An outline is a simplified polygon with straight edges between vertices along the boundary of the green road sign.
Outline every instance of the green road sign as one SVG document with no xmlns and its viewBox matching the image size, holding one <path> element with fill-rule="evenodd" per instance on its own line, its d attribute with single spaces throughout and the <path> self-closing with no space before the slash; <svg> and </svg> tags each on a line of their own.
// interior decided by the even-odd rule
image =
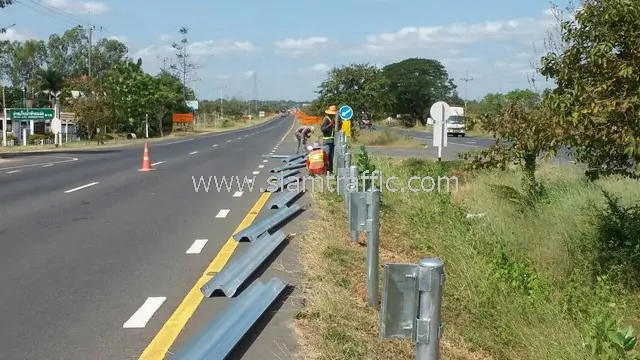
<svg viewBox="0 0 640 360">
<path fill-rule="evenodd" d="M 8 117 L 13 121 L 27 121 L 32 120 L 38 122 L 42 122 L 46 120 L 52 120 L 54 117 L 54 109 L 48 108 L 33 108 L 27 109 L 21 108 L 23 109 L 8 109 Z"/>
</svg>

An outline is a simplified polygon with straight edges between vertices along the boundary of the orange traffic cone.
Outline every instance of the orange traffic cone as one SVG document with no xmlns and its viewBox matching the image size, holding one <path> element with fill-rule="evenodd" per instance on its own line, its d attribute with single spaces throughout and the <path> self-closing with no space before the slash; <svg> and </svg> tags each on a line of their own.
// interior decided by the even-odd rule
<svg viewBox="0 0 640 360">
<path fill-rule="evenodd" d="M 140 171 L 147 172 L 147 171 L 151 171 L 156 170 L 152 168 L 152 167 L 149 154 L 148 144 L 146 143 L 145 142 L 144 149 L 143 159 L 142 168 L 138 170 Z"/>
</svg>

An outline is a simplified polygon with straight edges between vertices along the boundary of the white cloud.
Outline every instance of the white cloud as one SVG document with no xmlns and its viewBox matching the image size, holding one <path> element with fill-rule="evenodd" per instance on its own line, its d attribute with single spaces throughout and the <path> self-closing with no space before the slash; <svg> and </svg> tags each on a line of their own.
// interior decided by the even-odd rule
<svg viewBox="0 0 640 360">
<path fill-rule="evenodd" d="M 447 51 L 456 52 L 454 45 L 468 44 L 499 40 L 518 39 L 530 42 L 545 35 L 556 23 L 555 19 L 547 9 L 537 18 L 523 18 L 498 21 L 488 21 L 480 23 L 470 24 L 456 23 L 444 26 L 406 27 L 391 33 L 384 33 L 367 37 L 366 42 L 360 48 L 356 49 L 355 53 L 365 53 L 381 55 L 385 53 L 418 48 L 427 46 L 432 47 L 436 44 L 447 47 Z"/>
<path fill-rule="evenodd" d="M 44 4 L 72 14 L 80 14 L 84 15 L 91 14 L 101 14 L 106 13 L 109 9 L 107 5 L 101 2 L 85 1 L 59 0 L 41 0 Z"/>
<path fill-rule="evenodd" d="M 0 33 L 0 40 L 19 41 L 24 41 L 32 39 L 35 39 L 35 36 L 30 35 L 26 33 L 19 32 L 18 30 L 11 28 L 6 30 L 6 33 Z"/>
<path fill-rule="evenodd" d="M 170 35 L 163 34 L 158 37 L 158 39 L 159 41 L 164 42 L 171 41 L 174 37 Z"/>
<path fill-rule="evenodd" d="M 332 67 L 326 64 L 320 63 L 313 66 L 312 66 L 311 70 L 315 72 L 321 72 L 323 73 L 329 71 L 331 68 Z"/>
<path fill-rule="evenodd" d="M 251 70 L 247 71 L 243 74 L 245 78 L 250 78 L 254 76 L 255 72 Z"/>
<path fill-rule="evenodd" d="M 279 54 L 287 55 L 293 57 L 297 57 L 302 55 L 315 53 L 328 47 L 329 43 L 329 39 L 326 37 L 312 37 L 304 39 L 295 39 L 289 38 L 282 40 L 274 41 L 274 51 Z"/>
<path fill-rule="evenodd" d="M 244 53 L 252 53 L 258 50 L 251 42 L 243 41 L 245 42 L 230 40 L 222 40 L 218 41 L 214 40 L 207 40 L 209 41 L 195 42 L 189 45 L 189 51 L 194 55 L 214 55 L 218 56 L 229 55 L 234 55 Z"/>
<path fill-rule="evenodd" d="M 124 36 L 111 36 L 107 38 L 110 40 L 115 40 L 120 42 L 124 44 L 126 44 L 128 41 L 128 37 Z"/>
</svg>

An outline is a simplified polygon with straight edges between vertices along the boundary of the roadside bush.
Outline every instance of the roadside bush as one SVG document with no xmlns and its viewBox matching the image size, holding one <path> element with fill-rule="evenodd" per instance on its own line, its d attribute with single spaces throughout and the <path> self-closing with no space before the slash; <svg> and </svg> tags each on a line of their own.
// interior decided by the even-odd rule
<svg viewBox="0 0 640 360">
<path fill-rule="evenodd" d="M 31 145 L 37 144 L 41 141 L 53 140 L 55 136 L 54 135 L 53 133 L 49 133 L 45 134 L 37 134 L 31 135 L 27 137 L 27 143 Z"/>
</svg>

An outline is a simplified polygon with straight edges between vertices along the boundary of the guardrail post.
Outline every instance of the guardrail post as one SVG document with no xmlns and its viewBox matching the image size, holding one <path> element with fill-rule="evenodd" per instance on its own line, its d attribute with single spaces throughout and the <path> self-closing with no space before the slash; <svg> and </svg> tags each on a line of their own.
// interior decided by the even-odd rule
<svg viewBox="0 0 640 360">
<path fill-rule="evenodd" d="M 352 194 L 358 191 L 360 186 L 358 177 L 359 175 L 359 170 L 357 165 L 351 165 L 349 168 L 349 178 L 352 183 L 350 187 L 351 191 L 347 191 L 345 194 L 345 204 L 347 215 L 347 221 L 349 225 L 352 223 L 352 217 L 356 214 L 352 210 L 352 205 L 351 198 Z M 354 241 L 357 241 L 358 237 L 358 233 L 357 229 L 351 229 L 351 225 L 350 230 L 351 236 Z"/>
<path fill-rule="evenodd" d="M 376 189 L 366 192 L 367 196 L 367 254 L 366 258 L 367 268 L 367 301 L 369 306 L 374 307 L 378 305 L 379 261 L 379 246 L 380 210 L 379 206 L 380 202 L 380 190 Z"/>
<path fill-rule="evenodd" d="M 419 261 L 419 293 L 418 316 L 416 330 L 416 360 L 439 360 L 440 342 L 442 334 L 441 316 L 442 300 L 442 292 L 445 278 L 444 271 L 444 263 L 438 259 L 430 258 Z"/>
</svg>

